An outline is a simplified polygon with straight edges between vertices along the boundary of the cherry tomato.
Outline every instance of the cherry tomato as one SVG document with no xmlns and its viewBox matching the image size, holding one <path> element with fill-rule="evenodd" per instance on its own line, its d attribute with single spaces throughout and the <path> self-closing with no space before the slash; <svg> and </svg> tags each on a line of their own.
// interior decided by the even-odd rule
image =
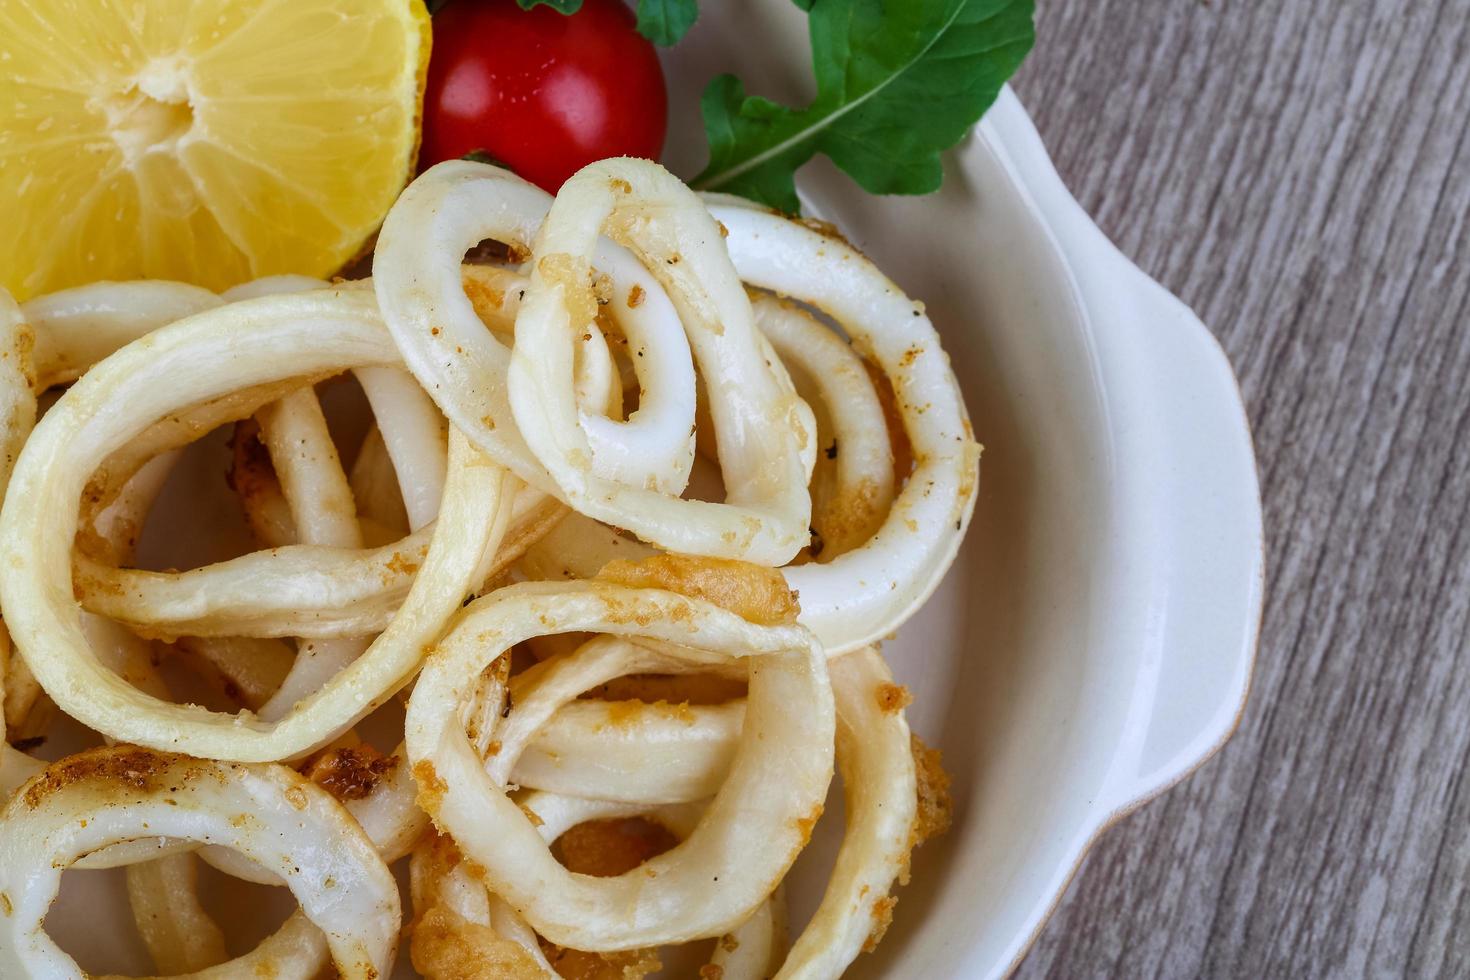
<svg viewBox="0 0 1470 980">
<path fill-rule="evenodd" d="M 577 14 L 563 15 L 544 4 L 525 11 L 513 0 L 453 0 L 434 15 L 433 44 L 425 101 L 420 167 L 480 150 L 552 193 L 574 172 L 596 159 L 624 155 L 657 159 L 662 149 L 668 119 L 663 74 L 652 44 L 636 32 L 634 13 L 620 0 L 585 0 Z"/>
</svg>

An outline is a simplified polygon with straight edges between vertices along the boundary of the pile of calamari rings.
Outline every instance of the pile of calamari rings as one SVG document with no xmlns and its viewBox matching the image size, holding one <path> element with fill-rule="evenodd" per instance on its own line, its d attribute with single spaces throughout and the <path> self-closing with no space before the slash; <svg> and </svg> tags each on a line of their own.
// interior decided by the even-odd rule
<svg viewBox="0 0 1470 980">
<path fill-rule="evenodd" d="M 138 934 L 160 975 L 386 978 L 404 941 L 424 977 L 637 976 L 659 968 L 659 949 L 714 938 L 701 978 L 837 977 L 882 935 L 915 845 L 948 822 L 948 799 L 936 756 L 910 735 L 900 688 L 876 647 L 922 605 L 954 558 L 973 506 L 979 457 L 953 371 L 924 310 L 832 230 L 689 188 L 649 161 L 610 159 L 584 168 L 553 197 L 499 168 L 459 160 L 433 167 L 407 188 L 382 225 L 369 279 L 331 283 L 291 276 L 256 280 L 222 294 L 171 282 L 98 283 L 17 303 L 0 289 L 0 605 L 0 677 L 9 739 L 0 742 L 0 976 L 83 976 L 43 927 L 65 868 L 123 868 Z M 182 570 L 141 568 L 138 540 L 191 444 L 210 439 L 228 466 L 227 508 L 256 549 Z M 235 958 L 201 898 L 200 861 L 229 876 L 290 889 L 298 909 L 253 950 Z M 846 823 L 823 897 L 805 927 L 788 942 L 783 882 L 821 814 L 835 773 L 841 775 Z M 54 707 L 97 734 L 98 745 L 48 764 L 35 755 Z M 369 419 L 348 445 L 327 399 L 347 391 Z M 402 859 L 408 902 L 389 867 Z"/>
</svg>

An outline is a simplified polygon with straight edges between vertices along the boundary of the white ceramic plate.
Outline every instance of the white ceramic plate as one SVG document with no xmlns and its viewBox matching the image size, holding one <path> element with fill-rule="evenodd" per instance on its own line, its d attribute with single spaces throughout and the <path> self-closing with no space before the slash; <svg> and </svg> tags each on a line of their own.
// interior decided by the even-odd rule
<svg viewBox="0 0 1470 980">
<path fill-rule="evenodd" d="M 936 599 L 886 649 L 917 698 L 916 728 L 942 745 L 959 804 L 954 829 L 916 860 L 916 885 L 897 907 L 894 933 L 871 967 L 897 976 L 980 977 L 1006 974 L 1028 947 L 1094 837 L 1116 817 L 1188 774 L 1233 732 L 1247 692 L 1260 615 L 1263 560 L 1259 494 L 1248 428 L 1234 376 L 1213 337 L 1185 306 L 1133 266 L 1108 242 L 1063 187 L 1019 101 L 1007 90 L 954 163 L 943 193 L 924 201 L 868 203 L 840 185 L 825 203 L 899 282 L 927 302 L 956 367 L 984 454 L 977 512 L 961 557 Z"/>
<path fill-rule="evenodd" d="M 954 828 L 920 852 L 887 940 L 853 966 L 853 976 L 980 977 L 1002 975 L 1019 959 L 1064 888 L 1089 843 L 1113 818 L 1186 774 L 1216 749 L 1231 732 L 1246 693 L 1260 609 L 1262 570 L 1260 506 L 1248 429 L 1233 376 L 1213 338 L 1188 310 L 1115 250 L 1065 191 L 1019 101 L 1007 90 L 973 137 L 949 159 L 945 189 L 926 199 L 873 198 L 819 162 L 803 173 L 803 191 L 814 211 L 831 219 L 928 309 L 943 335 L 985 451 L 976 515 L 960 559 L 936 596 L 884 651 L 917 698 L 911 716 L 919 733 L 943 748 L 958 802 Z M 707 4 L 694 34 L 669 57 L 674 98 L 671 133 L 698 134 L 697 93 L 715 70 L 736 70 L 758 93 L 800 99 L 808 77 L 803 20 L 789 0 L 763 0 L 739 5 Z M 115 873 L 71 872 L 50 924 L 58 941 L 91 968 L 146 970 Z M 836 807 L 798 869 L 793 908 L 811 908 L 835 848 Z M 220 899 L 240 921 L 284 916 L 280 902 L 256 889 Z M 697 139 L 671 147 L 672 169 L 691 175 L 701 162 Z M 199 464 L 196 479 L 218 480 L 217 464 Z"/>
<path fill-rule="evenodd" d="M 984 453 L 976 514 L 959 560 L 934 598 L 883 650 L 917 698 L 911 714 L 917 732 L 943 747 L 958 803 L 952 832 L 921 850 L 884 945 L 854 965 L 852 976 L 987 977 L 1008 973 L 1028 947 L 1094 837 L 1116 817 L 1186 775 L 1217 749 L 1233 729 L 1246 696 L 1260 615 L 1263 568 L 1261 510 L 1248 426 L 1233 373 L 1213 337 L 1192 313 L 1117 251 L 1065 190 L 1019 100 L 1007 89 L 970 140 L 948 158 L 942 192 L 923 198 L 873 198 L 821 162 L 802 172 L 803 196 L 928 308 L 955 366 Z M 676 87 L 671 132 L 698 134 L 697 93 L 712 72 L 734 70 L 757 93 L 799 102 L 810 95 L 804 21 L 788 0 L 705 6 L 695 32 L 674 54 L 673 76 L 700 81 Z M 695 173 L 702 160 L 697 142 L 670 151 L 676 173 Z"/>
</svg>

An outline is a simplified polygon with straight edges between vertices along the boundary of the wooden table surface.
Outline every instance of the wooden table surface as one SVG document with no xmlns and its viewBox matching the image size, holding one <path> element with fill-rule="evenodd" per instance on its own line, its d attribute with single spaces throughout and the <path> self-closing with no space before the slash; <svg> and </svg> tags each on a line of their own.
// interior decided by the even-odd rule
<svg viewBox="0 0 1470 980">
<path fill-rule="evenodd" d="M 1017 975 L 1025 978 L 1470 976 L 1470 783 L 1462 779 L 1470 746 L 1470 31 L 1469 0 L 1038 0 L 1039 45 L 1015 84 L 1072 191 L 1125 252 L 1195 309 L 1220 339 L 1241 380 L 1258 452 L 1268 542 L 1266 607 L 1253 688 L 1240 728 L 1226 748 L 1190 778 L 1110 829 L 1093 850 Z"/>
</svg>

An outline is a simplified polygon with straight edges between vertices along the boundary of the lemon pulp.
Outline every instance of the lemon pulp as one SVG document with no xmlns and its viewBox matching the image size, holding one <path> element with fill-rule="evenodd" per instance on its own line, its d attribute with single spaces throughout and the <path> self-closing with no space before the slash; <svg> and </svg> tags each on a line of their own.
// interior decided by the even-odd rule
<svg viewBox="0 0 1470 980">
<path fill-rule="evenodd" d="M 98 279 L 176 278 L 216 289 L 274 273 L 332 274 L 361 249 L 412 172 L 429 44 L 428 15 L 421 0 L 10 0 L 0 5 L 0 216 L 7 226 L 0 240 L 0 283 L 21 298 Z"/>
</svg>

